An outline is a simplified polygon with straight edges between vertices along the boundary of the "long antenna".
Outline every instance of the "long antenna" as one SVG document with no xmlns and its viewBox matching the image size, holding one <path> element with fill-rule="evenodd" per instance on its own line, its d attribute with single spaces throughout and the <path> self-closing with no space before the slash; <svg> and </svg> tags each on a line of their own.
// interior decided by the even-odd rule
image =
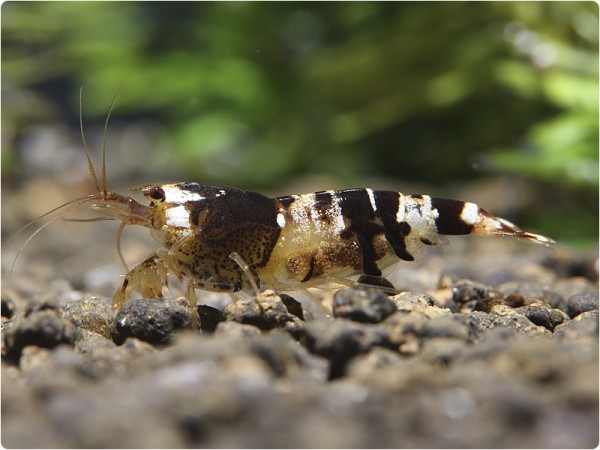
<svg viewBox="0 0 600 450">
<path fill-rule="evenodd" d="M 95 194 L 91 194 L 72 200 L 57 207 L 45 213 L 29 222 L 12 235 L 4 244 L 6 246 L 17 236 L 32 225 L 41 219 L 50 215 L 62 209 L 67 211 L 90 200 Z M 13 271 L 17 260 L 22 251 L 25 247 L 37 234 L 56 220 L 62 215 L 58 214 L 54 217 L 53 217 L 36 230 L 25 242 L 18 251 L 13 260 L 9 275 L 9 279 L 12 279 Z"/>
<path fill-rule="evenodd" d="M 88 162 L 89 170 L 92 178 L 96 187 L 97 192 L 99 193 L 101 192 L 100 188 L 94 167 L 92 163 L 90 155 L 87 147 L 84 130 L 83 123 L 83 86 L 80 87 L 79 117 L 81 136 L 84 149 Z"/>
<path fill-rule="evenodd" d="M 118 255 L 126 271 L 129 272 L 129 270 L 121 249 L 121 239 L 122 233 L 126 225 L 128 225 L 127 221 L 123 220 L 120 225 L 117 234 L 117 249 Z"/>
<path fill-rule="evenodd" d="M 102 182 L 103 194 L 108 192 L 107 186 L 106 171 L 106 161 L 105 157 L 106 139 L 108 124 L 109 120 L 115 104 L 118 95 L 122 87 L 121 85 L 117 91 L 114 96 L 112 101 L 106 118 L 103 132 L 102 153 Z"/>
</svg>

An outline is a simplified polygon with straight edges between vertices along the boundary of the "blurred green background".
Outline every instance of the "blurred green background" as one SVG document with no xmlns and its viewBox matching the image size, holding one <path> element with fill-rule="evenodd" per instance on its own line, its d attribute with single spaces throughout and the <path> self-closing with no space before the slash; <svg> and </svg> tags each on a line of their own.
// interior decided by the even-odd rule
<svg viewBox="0 0 600 450">
<path fill-rule="evenodd" d="M 131 154 L 139 177 L 155 162 L 179 180 L 211 182 L 283 194 L 280 188 L 300 179 L 327 179 L 331 185 L 312 189 L 355 187 L 371 181 L 371 187 L 429 186 L 438 197 L 452 186 L 481 186 L 481 180 L 501 178 L 518 187 L 515 204 L 508 219 L 578 247 L 598 240 L 598 4 L 593 2 L 338 2 L 324 3 L 282 2 L 7 2 L 2 4 L 2 159 L 3 193 L 24 185 L 31 174 L 24 156 L 25 136 L 34 124 L 65 124 L 77 135 L 79 86 L 84 86 L 86 124 L 101 126 L 113 96 L 122 85 L 113 114 L 113 128 L 144 119 L 151 129 L 165 130 L 146 155 Z M 169 152 L 168 165 L 158 154 Z"/>
</svg>

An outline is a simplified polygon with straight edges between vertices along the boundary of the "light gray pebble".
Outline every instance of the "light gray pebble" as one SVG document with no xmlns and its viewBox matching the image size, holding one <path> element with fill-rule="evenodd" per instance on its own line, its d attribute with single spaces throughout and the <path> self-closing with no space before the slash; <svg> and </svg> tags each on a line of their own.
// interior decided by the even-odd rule
<svg viewBox="0 0 600 450">
<path fill-rule="evenodd" d="M 555 335 L 565 339 L 576 339 L 585 336 L 593 337 L 597 339 L 599 330 L 599 315 L 598 310 L 591 310 L 577 315 L 575 318 L 557 326 L 554 330 Z"/>
</svg>

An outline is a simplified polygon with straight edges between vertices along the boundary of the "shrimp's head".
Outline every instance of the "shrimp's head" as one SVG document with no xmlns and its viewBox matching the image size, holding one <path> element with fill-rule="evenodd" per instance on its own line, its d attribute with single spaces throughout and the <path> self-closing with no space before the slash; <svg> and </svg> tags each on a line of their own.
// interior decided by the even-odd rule
<svg viewBox="0 0 600 450">
<path fill-rule="evenodd" d="M 198 190 L 203 186 L 196 183 L 167 183 L 165 184 L 150 184 L 138 186 L 131 189 L 144 195 L 149 201 L 149 206 L 153 211 L 153 227 L 158 230 L 169 231 L 177 230 L 177 234 L 186 233 L 193 229 L 201 228 L 207 212 L 209 195 Z"/>
<path fill-rule="evenodd" d="M 146 206 L 141 204 L 132 198 L 111 192 L 94 194 L 86 200 L 94 210 L 98 211 L 106 218 L 118 220 L 127 225 L 139 225 L 165 232 L 174 232 L 178 235 L 185 234 L 193 229 L 201 229 L 208 211 L 209 203 L 217 197 L 226 194 L 225 189 L 196 183 L 167 183 L 163 184 L 150 184 L 132 187 L 131 190 L 142 194 L 150 203 Z"/>
<path fill-rule="evenodd" d="M 142 205 L 133 198 L 116 193 L 109 192 L 107 193 L 100 193 L 92 195 L 87 198 L 86 203 L 89 203 L 91 208 L 100 213 L 105 217 L 121 221 L 124 225 L 141 225 L 149 228 L 153 227 L 155 213 L 155 209 L 152 205 L 148 206 Z"/>
</svg>

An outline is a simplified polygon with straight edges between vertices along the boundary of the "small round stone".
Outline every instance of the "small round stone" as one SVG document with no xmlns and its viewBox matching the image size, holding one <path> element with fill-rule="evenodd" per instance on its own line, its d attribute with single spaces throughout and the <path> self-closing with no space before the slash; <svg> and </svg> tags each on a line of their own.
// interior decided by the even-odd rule
<svg viewBox="0 0 600 450">
<path fill-rule="evenodd" d="M 24 348 L 28 346 L 35 346 L 43 348 L 53 348 L 61 344 L 68 344 L 73 345 L 79 335 L 79 331 L 69 320 L 61 318 L 58 312 L 53 310 L 37 310 L 17 319 L 9 326 L 3 330 L 4 343 L 3 350 L 7 357 L 14 359 L 19 359 Z"/>
<path fill-rule="evenodd" d="M 172 342 L 177 330 L 191 327 L 191 314 L 188 308 L 182 305 L 175 299 L 136 299 L 126 303 L 124 307 L 120 310 L 111 324 L 110 330 L 113 341 L 119 345 L 123 344 L 128 337 L 134 337 L 155 345 L 164 345 Z"/>
<path fill-rule="evenodd" d="M 599 292 L 587 292 L 573 295 L 568 299 L 566 303 L 565 312 L 572 318 L 584 312 L 593 310 L 597 310 L 599 306 Z"/>
<path fill-rule="evenodd" d="M 262 330 L 269 330 L 275 328 L 283 329 L 289 332 L 293 335 L 298 338 L 302 337 L 303 322 L 297 315 L 290 313 L 286 304 L 291 305 L 289 299 L 285 300 L 270 289 L 253 298 L 239 300 L 226 306 L 224 312 L 224 316 L 225 320 L 238 322 L 255 326 Z"/>
<path fill-rule="evenodd" d="M 374 323 L 379 323 L 392 314 L 397 310 L 395 303 L 388 298 L 389 297 L 377 289 L 360 287 L 358 288 L 342 289 L 335 294 L 333 301 L 333 312 L 334 316 L 359 322 Z"/>
</svg>

